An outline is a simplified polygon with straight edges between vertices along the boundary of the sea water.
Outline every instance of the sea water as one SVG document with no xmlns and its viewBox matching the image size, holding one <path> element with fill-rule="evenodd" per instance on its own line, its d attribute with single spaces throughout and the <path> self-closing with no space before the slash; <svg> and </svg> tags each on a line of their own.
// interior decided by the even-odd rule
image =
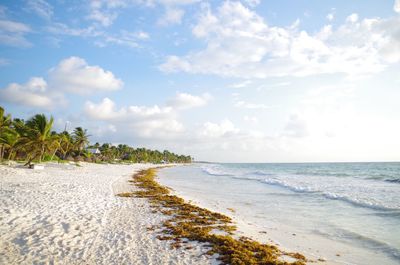
<svg viewBox="0 0 400 265">
<path fill-rule="evenodd" d="M 400 163 L 310 163 L 288 164 L 213 164 L 206 163 L 165 169 L 158 174 L 161 183 L 170 187 L 185 198 L 203 206 L 230 215 L 238 225 L 241 232 L 250 234 L 258 240 L 272 242 L 290 250 L 302 252 L 314 260 L 326 260 L 325 264 L 400 264 Z"/>
</svg>

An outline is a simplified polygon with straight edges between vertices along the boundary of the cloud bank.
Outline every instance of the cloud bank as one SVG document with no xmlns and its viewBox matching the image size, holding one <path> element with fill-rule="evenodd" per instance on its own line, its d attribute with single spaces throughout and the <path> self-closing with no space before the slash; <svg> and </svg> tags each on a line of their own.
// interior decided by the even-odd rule
<svg viewBox="0 0 400 265">
<path fill-rule="evenodd" d="M 253 11 L 239 2 L 225 1 L 215 12 L 207 4 L 203 9 L 202 13 L 192 31 L 193 36 L 203 41 L 207 45 L 205 49 L 193 51 L 183 56 L 169 55 L 159 69 L 165 72 L 184 72 L 196 74 L 212 74 L 222 76 L 245 78 L 263 78 L 281 76 L 304 76 L 320 74 L 342 73 L 348 75 L 360 75 L 382 71 L 388 64 L 400 62 L 400 36 L 399 32 L 400 16 L 386 19 L 375 18 L 371 19 L 360 19 L 357 13 L 349 15 L 344 23 L 335 28 L 330 23 L 321 28 L 319 32 L 312 34 L 299 29 L 300 20 L 288 27 L 276 27 L 268 25 L 263 18 Z"/>
<path fill-rule="evenodd" d="M 123 82 L 119 79 L 115 77 L 113 73 L 98 66 L 90 66 L 84 59 L 77 57 L 71 57 L 63 60 L 55 67 L 50 69 L 47 82 L 44 77 L 33 77 L 24 84 L 12 83 L 0 90 L 1 99 L 2 101 L 24 106 L 50 109 L 56 106 L 66 106 L 65 94 L 71 94 L 86 95 L 101 92 L 110 92 L 119 89 L 123 86 Z"/>
<path fill-rule="evenodd" d="M 123 86 L 123 82 L 115 77 L 113 73 L 105 70 L 98 66 L 89 66 L 84 59 L 77 57 L 71 57 L 61 61 L 56 67 L 50 70 L 49 74 L 49 78 L 51 85 L 61 90 L 81 95 L 95 93 L 93 92 L 108 91 L 114 91 L 119 89 Z"/>
<path fill-rule="evenodd" d="M 116 129 L 120 134 L 134 135 L 141 138 L 156 140 L 160 140 L 176 139 L 182 136 L 185 131 L 184 125 L 178 119 L 180 112 L 191 108 L 206 106 L 208 99 L 212 97 L 207 94 L 200 96 L 193 95 L 186 93 L 177 93 L 175 98 L 168 100 L 164 106 L 140 106 L 132 105 L 118 108 L 113 100 L 105 97 L 101 102 L 97 103 L 90 101 L 85 102 L 84 113 L 88 118 L 92 120 L 104 122 Z"/>
</svg>

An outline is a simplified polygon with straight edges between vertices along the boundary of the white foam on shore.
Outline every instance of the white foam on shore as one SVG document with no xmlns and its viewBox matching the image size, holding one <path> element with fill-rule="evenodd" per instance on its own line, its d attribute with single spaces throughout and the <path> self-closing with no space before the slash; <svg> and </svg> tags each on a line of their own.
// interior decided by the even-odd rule
<svg viewBox="0 0 400 265">
<path fill-rule="evenodd" d="M 46 164 L 45 169 L 40 171 L 12 166 L 0 166 L 0 264 L 212 264 L 216 261 L 201 255 L 200 244 L 189 250 L 179 249 L 171 249 L 168 242 L 156 239 L 156 234 L 147 230 L 146 228 L 160 223 L 165 216 L 153 213 L 146 200 L 135 198 L 125 198 L 115 197 L 117 193 L 130 191 L 134 188 L 127 183 L 135 171 L 153 166 L 151 165 L 104 165 L 83 163 L 81 167 L 59 164 Z"/>
</svg>

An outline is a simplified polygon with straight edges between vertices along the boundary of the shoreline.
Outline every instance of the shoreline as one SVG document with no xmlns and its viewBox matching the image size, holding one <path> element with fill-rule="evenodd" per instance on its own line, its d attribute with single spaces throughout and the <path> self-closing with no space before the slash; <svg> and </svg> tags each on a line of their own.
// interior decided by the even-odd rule
<svg viewBox="0 0 400 265">
<path fill-rule="evenodd" d="M 161 225 L 151 228 L 150 230 L 156 230 L 160 240 L 166 240 L 171 242 L 171 246 L 175 248 L 191 248 L 190 244 L 194 242 L 200 242 L 208 246 L 203 250 L 205 254 L 211 258 L 217 255 L 217 259 L 223 264 L 306 264 L 306 262 L 315 262 L 306 259 L 302 254 L 284 251 L 269 243 L 261 243 L 243 235 L 239 235 L 236 227 L 231 218 L 223 214 L 209 211 L 208 209 L 196 206 L 174 195 L 170 195 L 170 188 L 161 185 L 156 180 L 157 176 L 156 172 L 159 168 L 154 168 L 141 171 L 133 176 L 130 182 L 135 186 L 139 188 L 139 191 L 121 193 L 119 196 L 126 197 L 137 197 L 147 199 L 155 210 L 152 212 L 160 212 L 169 217 Z"/>
<path fill-rule="evenodd" d="M 396 248 L 393 252 L 383 252 L 387 250 L 366 238 L 357 238 L 356 235 L 365 235 L 365 233 L 351 234 L 351 225 L 360 222 L 350 222 L 344 223 L 342 218 L 335 219 L 336 208 L 340 217 L 349 210 L 354 210 L 356 217 L 365 214 L 375 214 L 370 210 L 355 208 L 338 200 L 325 200 L 323 204 L 319 204 L 321 200 L 319 196 L 307 196 L 303 199 L 296 193 L 271 185 L 265 185 L 263 181 L 257 181 L 264 177 L 254 176 L 247 172 L 258 172 L 254 167 L 238 172 L 237 176 L 246 176 L 242 178 L 230 175 L 220 177 L 210 173 L 218 174 L 236 172 L 230 167 L 222 168 L 214 167 L 206 167 L 216 171 L 206 171 L 203 167 L 191 166 L 189 167 L 177 167 L 160 171 L 158 181 L 163 185 L 170 187 L 174 190 L 173 194 L 193 203 L 198 206 L 228 215 L 235 221 L 241 235 L 250 236 L 260 242 L 274 243 L 284 250 L 301 253 L 318 264 L 397 264 Z M 356 226 L 354 232 L 361 231 L 363 228 Z M 326 219 L 311 218 L 326 215 Z M 391 229 L 395 238 L 397 230 Z M 310 207 L 314 205 L 318 202 L 319 207 Z M 331 227 L 330 224 L 339 224 L 335 227 Z M 342 234 L 342 231 L 350 231 L 346 234 Z M 354 242 L 352 237 L 346 237 L 347 235 L 354 236 Z M 263 172 L 268 172 L 266 167 Z M 320 233 L 326 230 L 325 234 Z"/>
</svg>

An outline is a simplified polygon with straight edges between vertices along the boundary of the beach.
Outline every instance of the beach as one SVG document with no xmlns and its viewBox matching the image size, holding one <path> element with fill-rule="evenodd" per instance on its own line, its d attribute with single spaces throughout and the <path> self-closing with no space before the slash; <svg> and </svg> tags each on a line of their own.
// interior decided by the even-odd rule
<svg viewBox="0 0 400 265">
<path fill-rule="evenodd" d="M 158 229 L 170 216 L 162 213 L 164 209 L 152 206 L 151 200 L 134 195 L 139 189 L 133 185 L 132 178 L 136 173 L 159 166 L 152 164 L 136 164 L 46 163 L 43 170 L 32 170 L 17 164 L 0 166 L 1 187 L 0 192 L 0 264 L 219 264 L 216 256 L 204 255 L 209 248 L 197 242 L 186 243 L 181 247 L 175 248 L 172 240 L 159 240 L 163 233 Z M 308 260 L 307 264 L 396 264 L 398 257 L 396 229 L 397 211 L 377 210 L 375 205 L 359 209 L 345 201 L 335 199 L 322 202 L 316 191 L 287 191 L 285 186 L 266 184 L 262 172 L 277 173 L 277 169 L 270 168 L 254 171 L 251 165 L 192 164 L 185 166 L 179 166 L 157 169 L 155 180 L 166 187 L 171 188 L 171 192 L 191 204 L 228 216 L 236 227 L 235 237 L 243 236 L 259 242 L 276 246 L 282 251 L 304 254 Z M 351 214 L 343 211 L 361 212 L 364 222 L 374 237 L 369 238 L 365 231 L 357 235 L 347 225 L 359 227 L 359 221 L 350 219 Z M 332 223 L 342 219 L 346 221 L 330 235 L 330 228 L 322 223 L 327 221 Z M 386 216 L 378 218 L 380 232 L 376 232 L 372 213 Z M 312 192 L 318 203 L 308 201 L 307 192 Z M 376 204 L 379 198 L 370 193 Z M 385 190 L 394 182 L 389 181 Z M 302 208 L 310 212 L 302 214 Z M 130 194 L 121 198 L 120 194 Z M 388 237 L 385 231 L 392 232 Z"/>
<path fill-rule="evenodd" d="M 79 166 L 72 164 L 47 163 L 42 171 L 24 168 L 20 165 L 0 166 L 0 264 L 213 264 L 214 260 L 202 254 L 200 245 L 193 244 L 191 249 L 172 249 L 167 241 L 158 240 L 155 233 L 146 229 L 161 222 L 166 217 L 153 211 L 146 200 L 137 198 L 122 198 L 114 195 L 123 192 L 133 191 L 134 187 L 128 183 L 134 173 L 155 166 L 151 164 L 137 164 L 127 165 L 80 163 Z"/>
</svg>

